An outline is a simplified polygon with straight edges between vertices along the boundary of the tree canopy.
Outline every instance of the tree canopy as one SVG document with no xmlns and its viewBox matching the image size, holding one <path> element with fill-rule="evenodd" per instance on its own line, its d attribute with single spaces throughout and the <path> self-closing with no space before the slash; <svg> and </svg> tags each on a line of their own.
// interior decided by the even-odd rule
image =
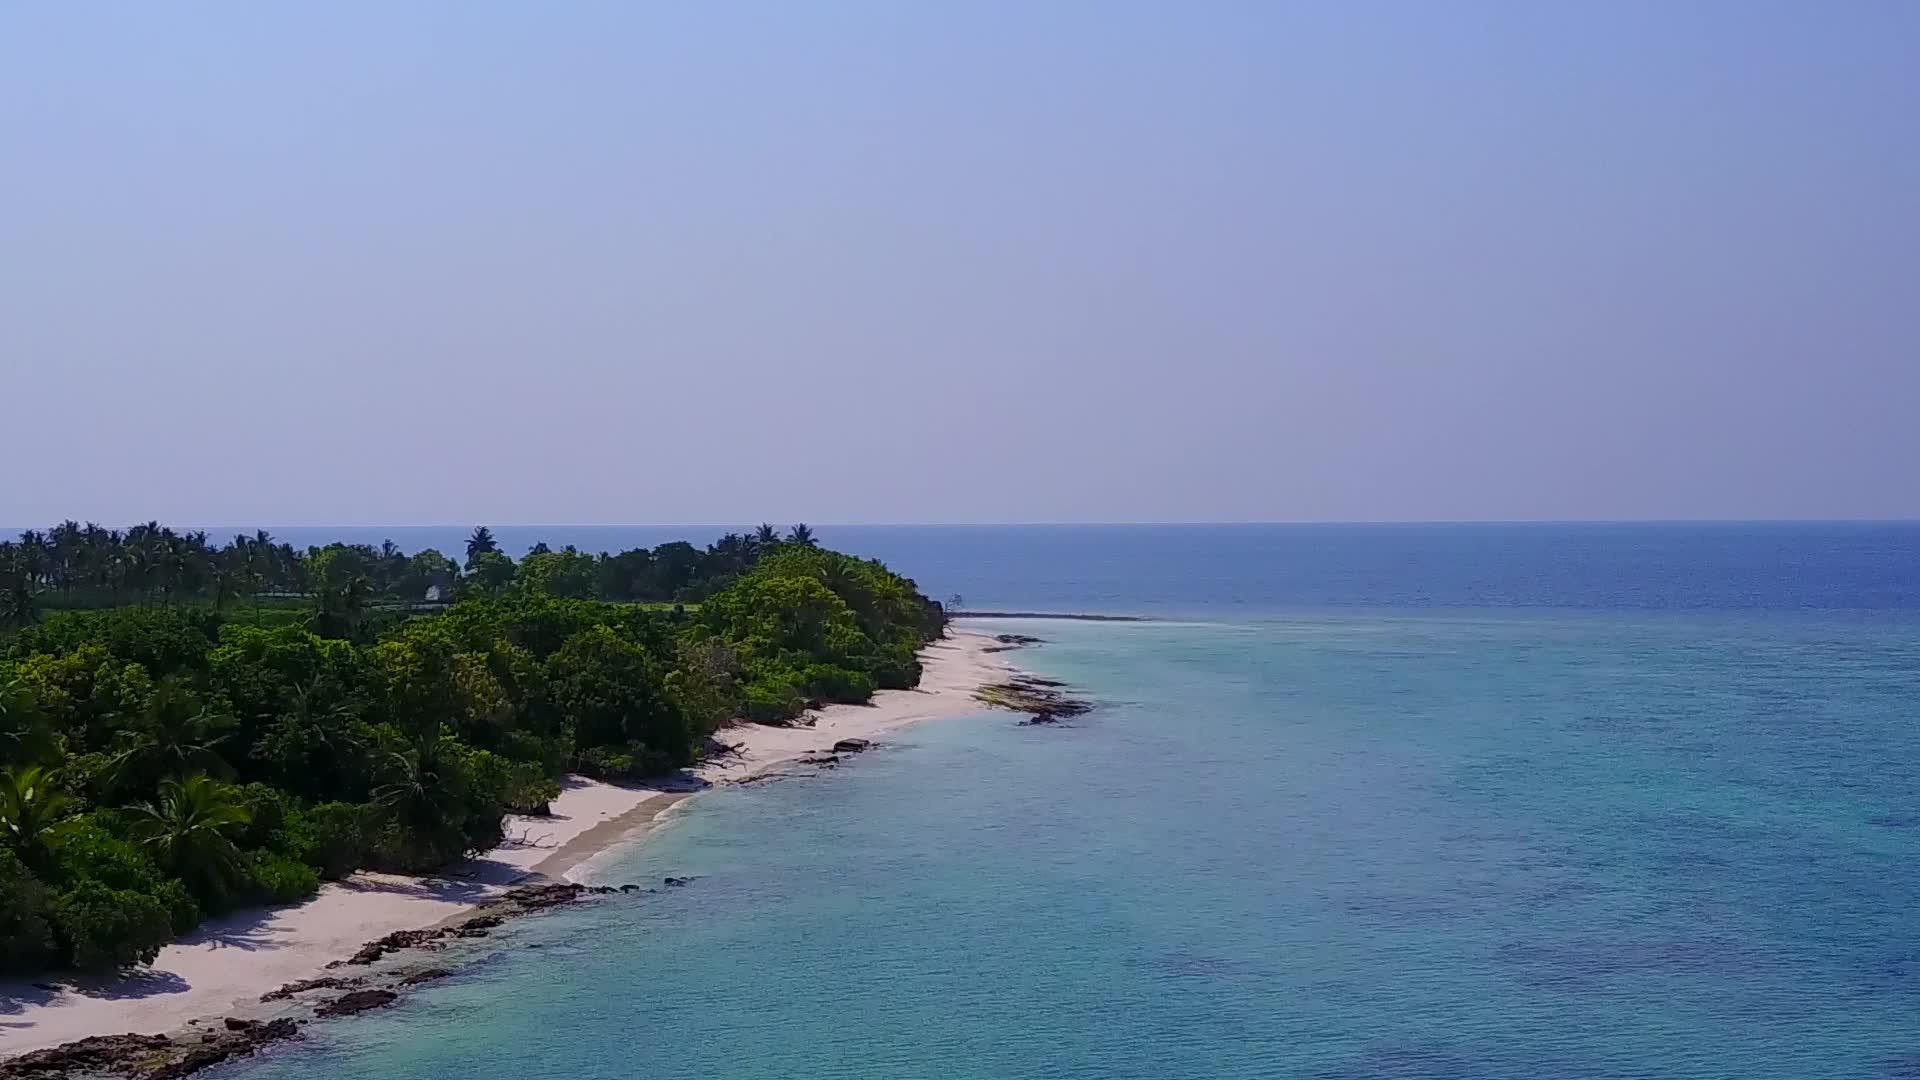
<svg viewBox="0 0 1920 1080">
<path fill-rule="evenodd" d="M 590 553 L 538 544 L 517 562 L 486 526 L 476 527 L 465 543 L 463 563 L 432 548 L 409 556 L 390 540 L 378 545 L 337 543 L 298 549 L 261 530 L 219 542 L 203 531 L 179 531 L 153 521 L 122 530 L 69 521 L 47 530 L 28 530 L 0 544 L 0 628 L 30 625 L 63 611 L 127 607 L 208 609 L 261 625 L 297 623 L 325 636 L 368 642 L 419 606 L 448 603 L 459 597 L 523 593 L 614 602 L 697 603 L 743 576 L 762 557 L 784 547 L 817 547 L 814 531 L 804 523 L 791 526 L 784 535 L 771 524 L 721 537 L 703 549 L 682 541 L 615 553 Z"/>
</svg>

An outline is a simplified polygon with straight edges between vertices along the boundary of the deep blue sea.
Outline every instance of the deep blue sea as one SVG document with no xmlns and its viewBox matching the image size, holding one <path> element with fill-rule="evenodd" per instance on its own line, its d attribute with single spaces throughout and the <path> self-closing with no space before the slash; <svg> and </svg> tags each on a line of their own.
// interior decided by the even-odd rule
<svg viewBox="0 0 1920 1080">
<path fill-rule="evenodd" d="M 1015 660 L 1076 685 L 1100 706 L 1070 728 L 1026 728 L 995 712 L 919 725 L 831 775 L 702 795 L 672 828 L 597 867 L 610 883 L 698 874 L 693 886 L 524 920 L 488 942 L 458 974 L 385 1012 L 312 1026 L 306 1042 L 220 1074 L 250 1080 L 375 1076 L 431 1078 L 1223 1078 L 1920 1077 L 1920 524 L 820 529 L 824 542 L 884 558 L 936 595 L 963 594 L 969 607 L 1138 613 L 1152 623 L 995 623 L 1047 639 Z M 596 549 L 671 538 L 662 530 L 548 530 L 538 534 Z"/>
</svg>

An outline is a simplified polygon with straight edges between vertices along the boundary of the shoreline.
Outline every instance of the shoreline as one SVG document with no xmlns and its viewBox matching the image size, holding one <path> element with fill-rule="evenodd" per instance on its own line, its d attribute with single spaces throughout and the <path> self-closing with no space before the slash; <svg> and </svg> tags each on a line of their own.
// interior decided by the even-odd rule
<svg viewBox="0 0 1920 1080">
<path fill-rule="evenodd" d="M 509 816 L 504 844 L 445 875 L 429 877 L 358 873 L 295 905 L 243 911 L 206 924 L 164 948 L 151 966 L 118 976 L 76 976 L 0 982 L 0 1060 L 101 1035 L 158 1035 L 203 1031 L 226 1016 L 262 1017 L 261 996 L 294 982 L 316 977 L 369 942 L 387 935 L 459 922 L 518 885 L 564 882 L 605 855 L 646 839 L 672 819 L 671 810 L 699 793 L 759 778 L 846 738 L 871 739 L 921 721 L 990 709 L 974 691 L 1018 670 L 990 651 L 997 641 L 983 631 L 952 628 L 947 637 L 922 650 L 923 678 L 914 690 L 879 691 L 869 705 L 833 705 L 816 711 L 812 727 L 778 728 L 741 723 L 717 733 L 734 751 L 692 767 L 679 781 L 626 787 L 569 775 L 548 817 Z"/>
<path fill-rule="evenodd" d="M 1158 620 L 1145 616 L 1117 614 L 1013 611 L 971 611 L 963 610 L 948 615 L 954 621 L 975 619 L 1032 620 L 1078 621 L 1097 622 L 1150 622 Z"/>
<path fill-rule="evenodd" d="M 658 792 L 625 812 L 595 825 L 569 841 L 532 868 L 532 878 L 566 882 L 573 871 L 616 847 L 644 838 L 660 825 L 663 817 L 675 806 L 701 792 Z"/>
</svg>

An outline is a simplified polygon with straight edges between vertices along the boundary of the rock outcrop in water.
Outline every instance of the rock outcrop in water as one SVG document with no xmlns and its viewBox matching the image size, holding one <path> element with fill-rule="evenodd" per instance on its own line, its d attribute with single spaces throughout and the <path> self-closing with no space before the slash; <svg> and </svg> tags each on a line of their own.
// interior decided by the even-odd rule
<svg viewBox="0 0 1920 1080">
<path fill-rule="evenodd" d="M 352 991 L 318 1006 L 315 1011 L 317 1017 L 327 1017 L 351 1015 L 392 1004 L 400 997 L 395 990 L 373 988 Z"/>
<path fill-rule="evenodd" d="M 991 706 L 1029 714 L 1025 724 L 1053 724 L 1065 719 L 1085 714 L 1092 709 L 1092 703 L 1068 695 L 1062 689 L 1064 684 L 1056 680 L 1022 674 L 1001 682 L 981 687 L 974 695 L 977 699 Z"/>
</svg>

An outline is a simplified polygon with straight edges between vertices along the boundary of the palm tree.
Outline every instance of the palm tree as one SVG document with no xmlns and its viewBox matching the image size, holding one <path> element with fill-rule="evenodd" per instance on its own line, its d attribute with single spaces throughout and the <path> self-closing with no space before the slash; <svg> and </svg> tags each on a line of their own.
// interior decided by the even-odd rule
<svg viewBox="0 0 1920 1080">
<path fill-rule="evenodd" d="M 222 579 L 221 591 L 237 595 L 244 594 L 252 596 L 254 609 L 257 614 L 262 580 L 260 563 L 261 552 L 247 534 L 237 534 L 222 551 L 218 572 Z"/>
<path fill-rule="evenodd" d="M 389 780 L 372 791 L 374 801 L 388 808 L 403 825 L 430 826 L 444 820 L 445 813 L 457 799 L 452 780 L 457 773 L 457 765 L 449 755 L 437 735 L 421 735 L 409 751 L 390 753 L 387 762 Z"/>
<path fill-rule="evenodd" d="M 96 553 L 97 563 L 96 570 L 101 586 L 110 591 L 113 607 L 121 606 L 123 596 L 130 585 L 136 582 L 133 557 L 125 534 L 117 530 L 106 530 Z"/>
<path fill-rule="evenodd" d="M 410 751 L 392 753 L 387 760 L 389 780 L 372 791 L 373 799 L 399 824 L 425 862 L 435 862 L 460 853 L 455 847 L 464 846 L 463 819 L 464 778 L 458 761 L 436 735 L 422 734 Z"/>
<path fill-rule="evenodd" d="M 161 679 L 149 696 L 139 716 L 123 726 L 122 749 L 113 761 L 111 774 L 118 787 L 138 787 L 155 779 L 213 772 L 226 776 L 231 770 L 217 750 L 229 737 L 234 718 L 204 703 L 176 678 Z"/>
<path fill-rule="evenodd" d="M 307 576 L 304 556 L 289 543 L 281 543 L 276 546 L 275 551 L 274 566 L 280 589 L 286 592 L 300 592 L 305 590 L 307 583 Z"/>
<path fill-rule="evenodd" d="M 0 835 L 24 862 L 32 865 L 39 861 L 47 831 L 59 820 L 77 807 L 76 800 L 53 785 L 50 771 L 40 766 L 15 766 L 0 772 Z"/>
<path fill-rule="evenodd" d="M 37 615 L 37 606 L 33 592 L 32 577 L 27 556 L 23 554 L 20 545 L 9 542 L 0 542 L 0 626 L 24 626 L 33 622 Z"/>
<path fill-rule="evenodd" d="M 805 547 L 816 547 L 818 543 L 811 528 L 806 523 L 792 525 L 784 542 Z"/>
<path fill-rule="evenodd" d="M 357 715 L 350 703 L 343 699 L 328 700 L 328 696 L 322 693 L 320 680 L 315 680 L 303 686 L 295 686 L 283 721 L 309 734 L 315 744 L 340 761 L 350 760 L 361 752 L 363 745 L 354 733 L 352 722 Z"/>
<path fill-rule="evenodd" d="M 770 549 L 777 546 L 782 540 L 777 529 L 769 523 L 761 523 L 751 536 L 761 550 Z"/>
<path fill-rule="evenodd" d="M 758 543 L 752 535 L 745 536 L 729 532 L 708 547 L 708 553 L 711 560 L 716 560 L 725 566 L 728 572 L 737 573 L 743 571 L 754 562 L 758 555 Z"/>
<path fill-rule="evenodd" d="M 127 582 L 141 592 L 144 601 L 150 603 L 161 578 L 159 545 L 160 541 L 160 528 L 156 521 L 128 528 L 122 550 Z"/>
<path fill-rule="evenodd" d="M 337 585 L 322 581 L 315 584 L 315 607 L 309 618 L 309 628 L 320 637 L 351 639 L 364 623 L 369 607 L 369 582 L 364 575 L 356 574 Z"/>
<path fill-rule="evenodd" d="M 257 530 L 251 537 L 237 536 L 235 542 L 245 550 L 244 565 L 250 588 L 254 595 L 254 608 L 258 610 L 260 594 L 268 589 L 274 580 L 278 553 L 270 534 L 263 530 Z"/>
<path fill-rule="evenodd" d="M 80 576 L 80 554 L 82 531 L 78 522 L 68 519 L 52 530 L 48 538 L 50 553 L 51 580 L 60 593 L 64 604 L 69 599 L 73 588 Z"/>
<path fill-rule="evenodd" d="M 318 679 L 291 690 L 285 711 L 269 722 L 252 748 L 251 758 L 270 784 L 316 801 L 326 801 L 332 793 L 363 788 L 366 766 L 371 756 L 357 724 L 355 706 L 332 680 Z"/>
<path fill-rule="evenodd" d="M 168 563 L 171 574 L 173 589 L 187 597 L 197 597 L 204 592 L 212 577 L 211 557 L 206 544 L 207 536 L 203 530 L 174 535 L 168 553 Z"/>
<path fill-rule="evenodd" d="M 89 521 L 81 531 L 77 556 L 77 571 L 81 581 L 91 590 L 106 590 L 114 585 L 109 574 L 120 542 L 118 534 Z"/>
<path fill-rule="evenodd" d="M 44 534 L 33 530 L 26 530 L 19 534 L 18 553 L 19 565 L 30 588 L 39 585 L 48 577 L 51 562 L 48 542 Z"/>
<path fill-rule="evenodd" d="M 234 834 L 252 820 L 249 811 L 234 798 L 231 789 L 201 773 L 161 783 L 157 802 L 128 807 L 130 835 L 149 850 L 161 867 L 187 883 L 191 892 L 203 899 L 223 899 L 239 868 L 240 853 L 233 840 Z"/>
<path fill-rule="evenodd" d="M 466 542 L 467 564 L 470 568 L 476 557 L 481 554 L 497 552 L 499 547 L 489 528 L 483 525 L 475 528 Z"/>
</svg>

